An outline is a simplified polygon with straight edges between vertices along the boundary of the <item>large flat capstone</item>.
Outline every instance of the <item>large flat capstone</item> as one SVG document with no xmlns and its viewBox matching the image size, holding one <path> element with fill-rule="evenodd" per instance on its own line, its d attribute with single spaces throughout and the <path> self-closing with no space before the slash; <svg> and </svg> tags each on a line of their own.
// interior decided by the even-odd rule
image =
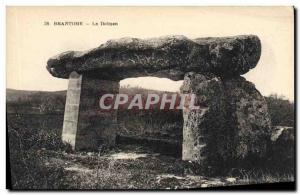
<svg viewBox="0 0 300 195">
<path fill-rule="evenodd" d="M 230 77 L 247 73 L 249 70 L 255 67 L 260 57 L 261 51 L 261 46 L 259 38 L 253 35 L 241 35 L 241 36 L 206 38 L 189 39 L 184 36 L 169 36 L 151 39 L 123 38 L 115 40 L 110 40 L 96 48 L 85 52 L 73 51 L 65 52 L 49 59 L 47 63 L 47 69 L 53 76 L 61 78 L 69 78 L 70 73 L 74 71 L 78 73 L 101 79 L 112 80 L 120 80 L 131 77 L 150 76 L 164 77 L 176 80 L 183 80 L 185 72 L 193 71 L 197 73 L 213 73 L 218 76 L 225 77 Z"/>
</svg>

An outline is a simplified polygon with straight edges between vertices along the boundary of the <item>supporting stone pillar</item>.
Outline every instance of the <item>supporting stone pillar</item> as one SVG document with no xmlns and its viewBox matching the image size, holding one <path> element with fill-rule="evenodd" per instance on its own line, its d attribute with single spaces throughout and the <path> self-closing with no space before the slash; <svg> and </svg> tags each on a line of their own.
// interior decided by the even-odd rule
<svg viewBox="0 0 300 195">
<path fill-rule="evenodd" d="M 67 92 L 65 108 L 63 127 L 62 134 L 62 141 L 70 144 L 71 145 L 73 150 L 75 149 L 76 139 L 78 120 L 79 109 L 80 99 L 81 90 L 82 76 L 76 73 L 77 72 L 72 72 L 69 77 L 68 91 Z"/>
<path fill-rule="evenodd" d="M 267 104 L 263 97 L 256 89 L 254 85 L 240 76 L 236 76 L 233 78 L 220 78 L 210 73 L 200 74 L 191 72 L 186 74 L 184 78 L 184 82 L 181 88 L 181 93 L 192 93 L 196 95 L 196 105 L 200 105 L 200 110 L 183 110 L 184 123 L 183 128 L 183 144 L 182 159 L 198 163 L 197 169 L 210 172 L 207 173 L 215 173 L 225 168 L 229 168 L 241 166 L 253 167 L 259 163 L 264 164 L 258 159 L 263 159 L 266 153 L 266 148 L 270 134 L 270 119 L 267 108 Z"/>
<path fill-rule="evenodd" d="M 85 75 L 80 76 L 73 72 L 70 76 L 69 87 L 67 95 L 63 133 L 63 140 L 68 142 L 72 145 L 73 149 L 80 150 L 84 149 L 95 150 L 102 146 L 113 146 L 115 143 L 116 134 L 118 126 L 117 123 L 117 110 L 112 110 L 106 111 L 100 110 L 99 104 L 99 100 L 103 94 L 109 93 L 112 94 L 117 94 L 119 89 L 119 82 L 115 81 L 110 81 L 91 78 Z M 76 90 L 72 89 L 76 87 Z"/>
<path fill-rule="evenodd" d="M 192 93 L 196 95 L 195 104 L 201 107 L 200 109 L 196 110 L 183 109 L 183 120 L 184 118 L 183 132 L 182 159 L 187 161 L 196 162 L 199 166 L 197 167 L 200 171 L 205 170 L 218 165 L 215 163 L 221 163 L 220 154 L 220 150 L 222 150 L 222 143 L 220 143 L 223 133 L 225 120 L 224 119 L 224 113 L 225 109 L 224 105 L 224 93 L 222 83 L 219 77 L 215 76 L 212 74 L 197 74 L 192 72 L 186 74 L 184 78 L 184 82 L 181 88 L 181 93 Z"/>
</svg>

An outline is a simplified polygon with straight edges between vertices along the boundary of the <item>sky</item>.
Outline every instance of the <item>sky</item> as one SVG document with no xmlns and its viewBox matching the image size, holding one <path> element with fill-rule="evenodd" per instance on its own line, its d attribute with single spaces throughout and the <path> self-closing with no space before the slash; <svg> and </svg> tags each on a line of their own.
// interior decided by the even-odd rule
<svg viewBox="0 0 300 195">
<path fill-rule="evenodd" d="M 108 40 L 125 37 L 148 38 L 169 35 L 183 35 L 189 38 L 229 36 L 247 34 L 253 34 L 259 36 L 262 44 L 262 50 L 261 57 L 256 67 L 242 76 L 255 84 L 257 89 L 264 95 L 276 93 L 284 96 L 290 100 L 294 101 L 294 44 L 293 7 L 146 7 L 26 7 L 7 7 L 7 53 L 6 58 L 7 64 L 6 68 L 7 72 L 6 80 L 7 88 L 27 90 L 38 90 L 47 91 L 66 90 L 68 85 L 67 79 L 61 79 L 51 76 L 46 69 L 47 60 L 51 57 L 65 51 L 72 50 L 82 51 L 97 47 Z M 138 86 L 157 90 L 178 91 L 182 81 L 175 82 L 165 78 L 143 77 L 141 78 L 129 78 L 121 81 L 121 85 Z M 66 21 L 81 21 L 91 25 L 77 26 L 54 26 L 52 22 L 63 22 Z M 94 26 L 90 24 L 100 22 L 117 22 L 119 26 Z M 49 26 L 44 23 L 49 22 Z"/>
</svg>

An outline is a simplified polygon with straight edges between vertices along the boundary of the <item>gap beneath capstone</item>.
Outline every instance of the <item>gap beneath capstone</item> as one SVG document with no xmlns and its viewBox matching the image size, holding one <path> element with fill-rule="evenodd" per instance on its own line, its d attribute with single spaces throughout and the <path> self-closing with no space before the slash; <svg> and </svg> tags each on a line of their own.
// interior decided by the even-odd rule
<svg viewBox="0 0 300 195">
<path fill-rule="evenodd" d="M 161 109 L 135 111 L 124 109 L 126 110 L 120 109 L 118 112 L 118 124 L 119 126 L 116 139 L 116 144 L 127 144 L 142 145 L 156 152 L 177 157 L 181 157 L 182 151 L 182 137 L 183 123 L 182 110 L 159 110 Z M 136 78 L 128 78 L 120 81 L 120 88 L 119 93 L 122 93 L 130 95 L 139 94 L 145 95 L 150 94 L 157 94 L 159 95 L 165 93 L 169 95 L 179 93 L 180 86 L 182 85 L 183 81 L 174 81 L 167 78 L 149 77 L 138 77 Z"/>
</svg>

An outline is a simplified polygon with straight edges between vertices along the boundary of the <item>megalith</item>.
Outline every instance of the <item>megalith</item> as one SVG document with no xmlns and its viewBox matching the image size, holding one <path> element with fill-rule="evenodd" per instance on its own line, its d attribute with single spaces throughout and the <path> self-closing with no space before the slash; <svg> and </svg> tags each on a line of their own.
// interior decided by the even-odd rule
<svg viewBox="0 0 300 195">
<path fill-rule="evenodd" d="M 261 45 L 259 38 L 254 35 L 239 35 L 241 36 L 223 37 L 217 37 L 190 39 L 184 36 L 168 36 L 149 39 L 123 38 L 115 40 L 110 40 L 94 49 L 83 52 L 75 51 L 68 51 L 55 56 L 49 59 L 47 63 L 47 69 L 53 76 L 61 78 L 69 78 L 70 72 L 84 73 L 99 79 L 120 81 L 120 80 L 132 77 L 152 76 L 168 78 L 174 80 L 183 80 L 185 73 L 193 71 L 200 73 L 205 73 L 207 72 L 214 73 L 219 76 L 224 75 L 229 77 L 235 75 L 241 75 L 246 73 L 251 69 L 255 67 L 260 57 Z"/>
<path fill-rule="evenodd" d="M 62 140 L 65 142 L 69 143 L 72 147 L 74 150 L 75 148 L 76 139 L 77 135 L 77 130 L 78 120 L 80 101 L 81 91 L 82 75 L 77 74 L 75 71 L 70 74 L 69 79 L 68 89 L 67 91 L 65 109 L 63 126 L 62 135 Z"/>
<path fill-rule="evenodd" d="M 199 164 L 200 168 L 207 169 L 220 163 L 221 164 L 223 159 L 221 155 L 224 150 L 226 150 L 224 145 L 230 140 L 225 140 L 226 136 L 226 109 L 225 92 L 221 78 L 213 74 L 199 74 L 192 72 L 185 74 L 184 82 L 180 89 L 182 93 L 188 94 L 192 93 L 196 95 L 196 105 L 200 105 L 200 109 L 193 110 L 191 109 L 183 109 L 183 116 L 184 119 L 183 130 L 182 159 L 185 160 L 195 162 Z"/>
<path fill-rule="evenodd" d="M 73 149 L 80 150 L 84 149 L 95 150 L 99 149 L 100 146 L 113 146 L 115 143 L 115 139 L 118 125 L 117 124 L 117 110 L 101 110 L 99 104 L 99 99 L 104 94 L 108 93 L 113 94 L 117 94 L 119 90 L 119 83 L 115 81 L 110 81 L 92 78 L 84 75 L 80 75 L 74 71 L 70 75 L 66 101 L 64 120 L 62 135 L 62 140 L 70 144 Z"/>
<path fill-rule="evenodd" d="M 192 93 L 196 95 L 196 104 L 201 106 L 199 110 L 191 110 L 187 109 L 183 110 L 184 125 L 183 126 L 183 144 L 182 159 L 197 162 L 202 168 L 207 170 L 209 166 L 221 168 L 229 164 L 238 166 L 238 163 L 250 159 L 260 159 L 266 156 L 268 141 L 270 134 L 271 123 L 267 108 L 267 104 L 263 96 L 256 90 L 254 85 L 240 76 L 229 78 L 225 78 L 219 77 L 211 73 L 198 73 L 190 72 L 185 75 L 184 82 L 181 88 L 181 93 Z"/>
<path fill-rule="evenodd" d="M 253 34 L 228 37 L 216 37 L 189 39 L 183 36 L 169 36 L 150 39 L 126 38 L 110 40 L 94 49 L 83 52 L 69 51 L 50 58 L 47 63 L 47 69 L 51 75 L 61 78 L 69 78 L 69 86 L 66 105 L 62 140 L 69 140 L 75 149 L 96 148 L 103 145 L 113 145 L 117 129 L 117 110 L 110 110 L 110 112 L 99 112 L 98 99 L 105 93 L 118 93 L 119 81 L 125 78 L 147 76 L 152 76 L 168 78 L 174 80 L 185 80 L 180 93 L 192 93 L 196 95 L 196 102 L 201 108 L 197 110 L 183 110 L 183 144 L 182 159 L 198 163 L 202 169 L 229 164 L 246 159 L 250 156 L 263 156 L 266 150 L 266 138 L 270 133 L 270 119 L 267 109 L 267 105 L 262 95 L 258 92 L 253 84 L 240 77 L 258 64 L 261 52 L 261 44 L 259 38 Z"/>
<path fill-rule="evenodd" d="M 244 78 L 240 76 L 223 79 L 225 93 L 227 105 L 227 127 L 231 130 L 230 134 L 231 139 L 230 146 L 233 161 L 244 163 L 244 159 L 256 161 L 266 156 L 267 149 L 267 145 L 271 132 L 271 122 L 266 102 L 264 98 L 256 88 L 254 84 L 248 81 Z"/>
</svg>

